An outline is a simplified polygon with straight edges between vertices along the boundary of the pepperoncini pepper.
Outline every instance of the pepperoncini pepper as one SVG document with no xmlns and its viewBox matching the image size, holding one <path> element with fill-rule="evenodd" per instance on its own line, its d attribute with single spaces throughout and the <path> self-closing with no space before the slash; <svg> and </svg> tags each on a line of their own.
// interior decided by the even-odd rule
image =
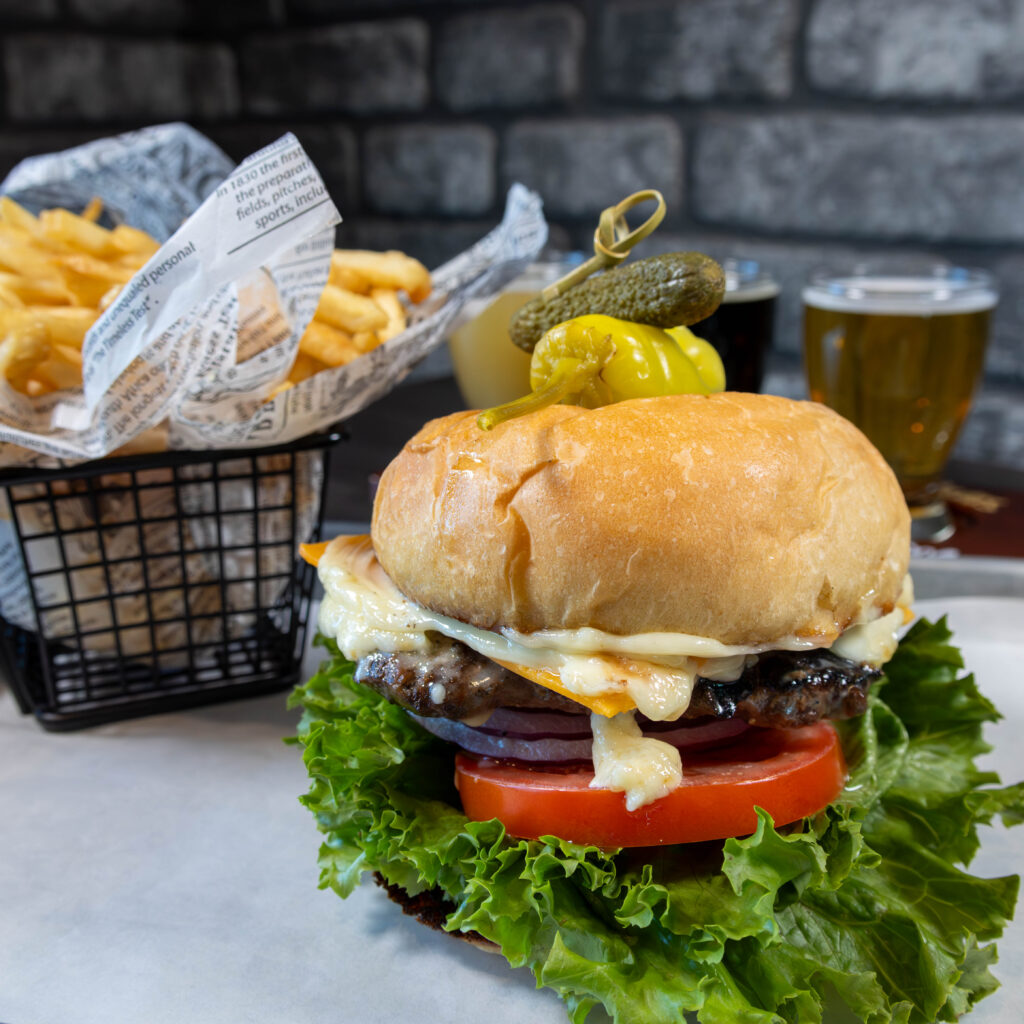
<svg viewBox="0 0 1024 1024">
<path fill-rule="evenodd" d="M 666 333 L 672 337 L 693 363 L 710 393 L 724 392 L 726 385 L 724 365 L 718 352 L 710 343 L 696 335 L 686 325 L 667 329 Z"/>
<path fill-rule="evenodd" d="M 531 358 L 531 395 L 482 412 L 477 420 L 482 429 L 491 429 L 499 423 L 557 402 L 568 401 L 591 409 L 625 399 L 684 393 L 706 394 L 724 389 L 724 372 L 717 351 L 683 327 L 668 331 L 599 314 L 590 314 L 568 320 L 549 329 L 538 343 Z"/>
</svg>

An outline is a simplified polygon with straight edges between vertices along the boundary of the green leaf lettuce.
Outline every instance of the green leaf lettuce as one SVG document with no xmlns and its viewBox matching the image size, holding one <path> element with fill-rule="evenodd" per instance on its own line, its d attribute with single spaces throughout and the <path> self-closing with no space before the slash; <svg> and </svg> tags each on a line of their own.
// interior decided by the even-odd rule
<svg viewBox="0 0 1024 1024">
<path fill-rule="evenodd" d="M 721 843 L 661 849 L 645 862 L 629 851 L 611 852 L 551 838 L 533 841 L 511 839 L 497 821 L 471 822 L 462 814 L 452 782 L 452 748 L 421 730 L 402 710 L 352 681 L 353 666 L 321 639 L 332 655 L 291 700 L 305 709 L 298 734 L 312 786 L 304 798 L 325 838 L 320 853 L 321 884 L 346 897 L 369 870 L 413 893 L 439 888 L 454 907 L 446 925 L 451 930 L 472 930 L 499 944 L 512 966 L 529 966 L 540 983 L 559 991 L 575 1024 L 601 1003 L 618 1024 L 676 1022 L 689 1010 L 706 1024 L 820 1022 L 825 1001 L 843 1001 L 861 1021 L 918 1024 L 954 1020 L 995 988 L 993 944 L 1016 905 L 1018 878 L 979 879 L 965 870 L 978 847 L 977 827 L 999 816 L 1007 826 L 1024 820 L 1024 784 L 997 789 L 998 778 L 974 768 L 973 758 L 986 750 L 981 726 L 999 715 L 976 688 L 942 622 L 920 621 L 910 630 L 871 695 L 867 714 L 839 725 L 851 777 L 839 799 L 796 831 L 777 832 L 764 812 L 754 835 Z"/>
</svg>

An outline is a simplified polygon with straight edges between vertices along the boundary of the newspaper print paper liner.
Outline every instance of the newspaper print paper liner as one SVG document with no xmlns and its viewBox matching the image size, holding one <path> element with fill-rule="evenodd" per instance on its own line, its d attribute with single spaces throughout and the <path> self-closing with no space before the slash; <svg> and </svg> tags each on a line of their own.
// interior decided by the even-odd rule
<svg viewBox="0 0 1024 1024">
<path fill-rule="evenodd" d="M 344 367 L 323 371 L 267 402 L 264 397 L 286 375 L 327 276 L 337 214 L 331 203 L 310 237 L 289 232 L 284 244 L 256 265 L 243 267 L 240 276 L 215 289 L 191 287 L 189 310 L 174 325 L 189 342 L 188 355 L 172 367 L 173 402 L 163 401 L 112 437 L 96 428 L 96 414 L 89 446 L 75 448 L 73 430 L 37 428 L 62 420 L 53 400 L 28 422 L 38 430 L 0 430 L 4 444 L 0 463 L 61 464 L 106 453 L 129 438 L 166 422 L 169 448 L 201 450 L 205 448 L 254 448 L 296 440 L 351 416 L 393 388 L 413 366 L 444 341 L 450 325 L 466 301 L 495 293 L 539 253 L 548 235 L 539 197 L 519 185 L 512 185 L 502 223 L 480 241 L 433 273 L 433 295 L 411 311 L 408 330 Z M 220 552 L 226 578 L 222 587 L 218 556 L 194 554 L 220 541 L 229 546 L 245 546 L 252 517 L 232 516 L 217 529 L 209 488 L 185 486 L 179 496 L 190 529 L 180 537 L 175 523 L 154 524 L 145 534 L 145 552 L 183 545 L 189 586 L 181 590 L 181 556 L 164 558 L 165 570 L 148 571 L 149 586 L 170 588 L 114 602 L 108 595 L 143 588 L 145 575 L 133 555 L 144 526 L 113 525 L 122 512 L 112 497 L 96 519 L 91 503 L 69 501 L 61 529 L 82 531 L 63 538 L 68 565 L 95 562 L 101 553 L 129 559 L 109 568 L 96 567 L 75 572 L 70 596 L 61 577 L 36 594 L 42 604 L 74 599 L 79 631 L 117 629 L 121 653 L 132 657 L 185 643 L 183 622 L 149 625 L 152 620 L 178 617 L 186 599 L 192 614 L 210 614 L 191 630 L 192 643 L 219 641 L 224 618 L 233 639 L 255 625 L 253 583 L 231 582 L 254 575 L 254 558 L 244 552 Z M 241 173 L 253 182 L 269 155 L 297 152 L 309 162 L 291 135 L 245 160 L 230 178 L 231 162 L 214 144 L 184 124 L 158 126 L 21 163 L 0 186 L 0 191 L 34 209 L 50 206 L 80 207 L 99 194 L 112 220 L 142 227 L 167 243 L 139 274 L 162 261 L 192 224 L 231 196 L 230 187 Z M 49 637 L 69 634 L 74 623 L 69 608 L 43 613 L 37 623 L 7 509 L 0 509 L 0 610 L 7 621 Z M 220 481 L 221 509 L 292 503 L 299 537 L 309 538 L 318 514 L 322 453 L 296 454 L 296 494 L 253 493 L 251 481 Z M 166 330 L 161 337 L 137 336 L 125 373 L 109 383 L 109 392 L 127 386 L 133 396 L 150 373 L 145 356 L 166 360 L 175 354 Z M 158 490 L 141 489 L 132 498 L 141 520 L 168 514 Z M 48 532 L 52 518 L 42 502 L 21 507 L 27 533 Z M 113 631 L 84 638 L 90 650 L 115 650 Z M 259 607 L 270 608 L 286 584 L 268 584 L 260 595 Z M 85 417 L 83 401 L 65 402 L 64 422 Z M 288 569 L 292 558 L 281 548 L 286 567 L 260 565 L 262 575 Z M 291 529 L 269 515 L 270 530 Z M 42 547 L 43 563 L 60 558 Z M 184 213 L 201 207 L 181 226 Z"/>
</svg>

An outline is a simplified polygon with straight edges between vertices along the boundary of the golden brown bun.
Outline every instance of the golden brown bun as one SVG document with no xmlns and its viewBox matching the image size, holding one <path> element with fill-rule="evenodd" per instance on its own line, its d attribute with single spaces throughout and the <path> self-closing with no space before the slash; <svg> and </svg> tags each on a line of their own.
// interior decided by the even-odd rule
<svg viewBox="0 0 1024 1024">
<path fill-rule="evenodd" d="M 899 486 L 882 457 L 854 426 L 820 404 L 752 394 L 727 393 L 709 396 L 683 395 L 621 402 L 595 410 L 559 405 L 482 432 L 469 411 L 427 423 L 388 467 L 380 482 L 372 524 L 373 545 L 386 572 L 408 597 L 436 611 L 485 628 L 505 626 L 528 632 L 546 628 L 593 627 L 613 633 L 681 632 L 738 644 L 768 643 L 793 634 L 829 642 L 865 609 L 892 609 L 909 562 L 909 516 Z"/>
</svg>

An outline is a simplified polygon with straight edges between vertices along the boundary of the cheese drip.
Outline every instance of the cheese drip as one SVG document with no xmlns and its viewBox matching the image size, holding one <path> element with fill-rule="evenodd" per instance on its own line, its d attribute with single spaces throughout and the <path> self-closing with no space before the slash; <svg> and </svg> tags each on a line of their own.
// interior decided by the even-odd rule
<svg viewBox="0 0 1024 1024">
<path fill-rule="evenodd" d="M 644 736 L 632 712 L 624 712 L 608 718 L 595 714 L 591 716 L 593 739 L 592 755 L 594 766 L 594 777 L 590 787 L 624 792 L 627 811 L 634 811 L 665 796 L 681 784 L 682 768 L 679 751 L 668 743 Z"/>
</svg>

